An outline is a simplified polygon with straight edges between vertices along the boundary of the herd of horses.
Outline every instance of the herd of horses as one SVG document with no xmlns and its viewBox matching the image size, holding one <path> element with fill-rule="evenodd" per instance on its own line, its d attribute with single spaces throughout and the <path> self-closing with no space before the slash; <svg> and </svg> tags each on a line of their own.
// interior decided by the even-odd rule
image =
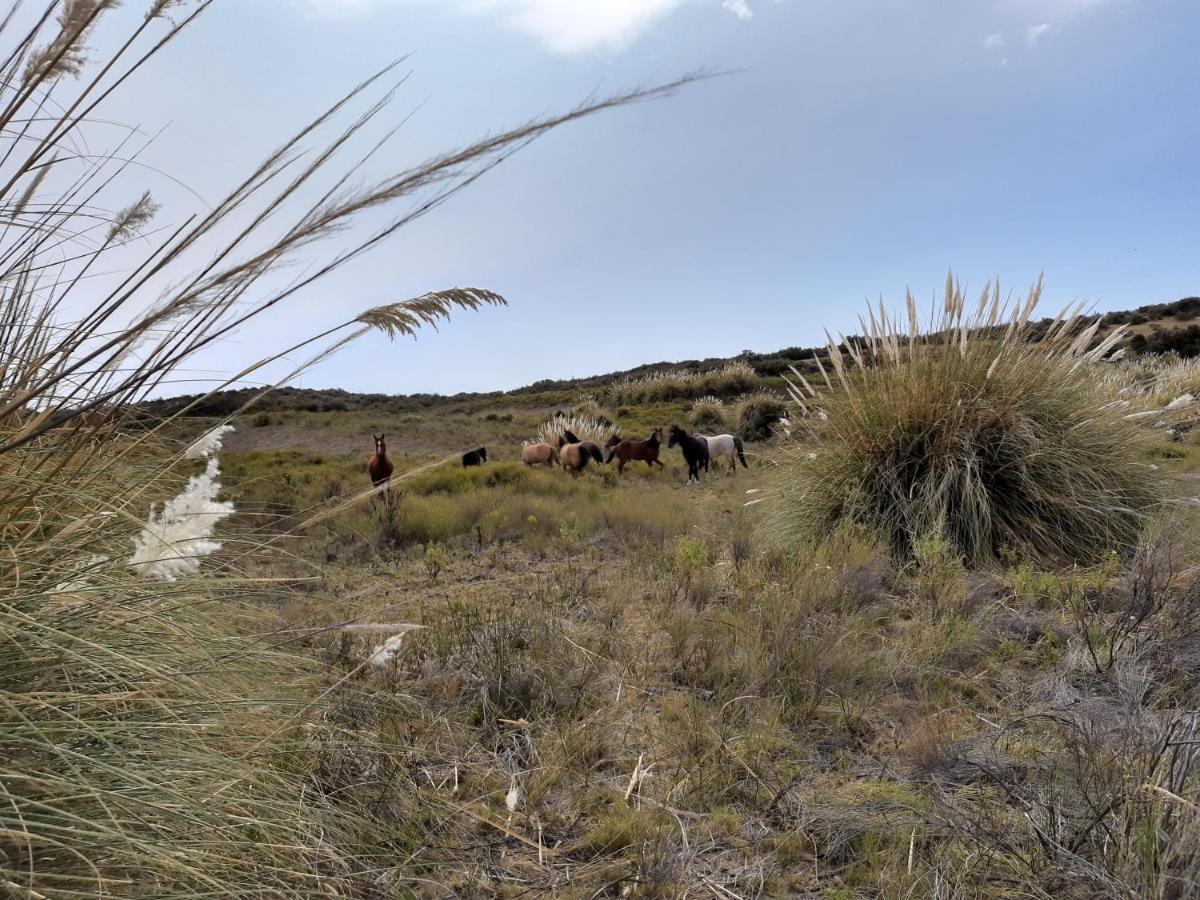
<svg viewBox="0 0 1200 900">
<path fill-rule="evenodd" d="M 592 441 L 582 440 L 569 430 L 564 429 L 556 445 L 543 441 L 523 441 L 521 447 L 521 459 L 527 466 L 544 465 L 550 467 L 559 466 L 575 475 L 580 474 L 590 463 L 609 464 L 616 458 L 619 475 L 623 475 L 626 464 L 637 461 L 646 462 L 647 466 L 665 468 L 659 457 L 662 446 L 662 428 L 655 428 L 648 439 L 628 439 L 615 434 L 602 446 Z M 688 467 L 688 484 L 699 483 L 702 472 L 708 472 L 712 463 L 724 458 L 728 462 L 730 471 L 735 473 L 738 461 L 747 469 L 742 438 L 729 434 L 710 436 L 690 433 L 676 425 L 671 425 L 666 445 L 668 449 L 678 446 Z M 386 434 L 374 435 L 375 451 L 368 461 L 368 472 L 375 487 L 387 483 L 395 467 L 387 453 Z M 465 469 L 487 463 L 487 448 L 480 446 L 462 454 L 462 465 Z"/>
<path fill-rule="evenodd" d="M 522 461 L 529 466 L 543 464 L 551 467 L 558 465 L 574 474 L 582 472 L 590 462 L 606 465 L 617 459 L 619 474 L 623 474 L 627 463 L 643 460 L 650 467 L 664 468 L 660 456 L 662 445 L 662 429 L 656 428 L 648 439 L 627 439 L 614 434 L 602 448 L 594 442 L 581 440 L 569 430 L 563 430 L 556 447 L 548 442 L 522 442 Z M 737 462 L 748 468 L 741 438 L 728 434 L 709 436 L 689 433 L 676 425 L 671 425 L 666 448 L 679 447 L 688 466 L 688 483 L 699 482 L 702 472 L 708 472 L 712 462 L 718 458 L 727 458 L 731 472 L 736 470 Z M 463 465 L 479 464 L 468 461 L 464 454 Z"/>
</svg>

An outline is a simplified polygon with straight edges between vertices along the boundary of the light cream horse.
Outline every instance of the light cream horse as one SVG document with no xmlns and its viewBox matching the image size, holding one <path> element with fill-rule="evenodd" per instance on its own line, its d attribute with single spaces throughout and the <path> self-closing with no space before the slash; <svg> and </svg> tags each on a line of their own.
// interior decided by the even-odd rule
<svg viewBox="0 0 1200 900">
<path fill-rule="evenodd" d="M 531 467 L 537 464 L 545 464 L 551 467 L 559 464 L 559 454 L 557 449 L 548 443 L 522 441 L 522 460 L 526 465 Z"/>
<path fill-rule="evenodd" d="M 740 461 L 744 468 L 748 468 L 745 457 L 743 442 L 740 437 L 729 434 L 722 434 L 714 436 L 696 435 L 707 441 L 711 463 L 715 463 L 718 459 L 723 457 L 728 460 L 730 472 L 735 472 L 737 465 L 735 458 Z"/>
</svg>

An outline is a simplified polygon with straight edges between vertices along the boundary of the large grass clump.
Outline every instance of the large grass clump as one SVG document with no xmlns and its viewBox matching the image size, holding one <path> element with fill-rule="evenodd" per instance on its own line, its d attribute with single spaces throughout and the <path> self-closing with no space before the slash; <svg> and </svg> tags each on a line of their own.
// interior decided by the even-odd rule
<svg viewBox="0 0 1200 900">
<path fill-rule="evenodd" d="M 882 311 L 863 326 L 867 336 L 829 344 L 831 368 L 819 390 L 803 378 L 793 385 L 793 398 L 805 412 L 818 405 L 827 415 L 804 418 L 809 426 L 785 452 L 778 482 L 775 525 L 783 538 L 827 536 L 847 524 L 863 525 L 884 535 L 899 558 L 912 558 L 915 541 L 937 535 L 966 562 L 982 564 L 1009 550 L 1040 560 L 1090 562 L 1133 546 L 1158 492 L 1155 476 L 1140 456 L 1145 436 L 1126 416 L 1126 408 L 1106 400 L 1097 390 L 1095 366 L 1122 337 L 1118 330 L 1097 341 L 1098 322 L 1086 325 L 1076 309 L 1065 311 L 1035 340 L 1029 319 L 1042 293 L 1040 280 L 1015 308 L 1001 301 L 998 287 L 988 288 L 975 311 L 967 312 L 959 284 L 948 279 L 944 307 L 931 328 L 922 330 L 910 295 L 908 331 L 904 331 Z"/>
<path fill-rule="evenodd" d="M 726 426 L 726 417 L 724 405 L 720 398 L 710 395 L 706 395 L 697 399 L 692 405 L 688 413 L 688 421 L 694 428 L 703 433 L 715 433 L 723 431 Z"/>
<path fill-rule="evenodd" d="M 559 414 L 544 422 L 537 431 L 536 439 L 557 446 L 560 439 L 568 431 L 583 441 L 592 441 L 602 445 L 617 432 L 616 426 L 604 417 L 573 413 L 568 415 Z"/>
<path fill-rule="evenodd" d="M 752 392 L 740 398 L 735 408 L 735 418 L 737 434 L 744 440 L 752 442 L 769 440 L 776 433 L 780 425 L 780 420 L 787 416 L 787 407 L 782 397 L 766 389 Z"/>
</svg>

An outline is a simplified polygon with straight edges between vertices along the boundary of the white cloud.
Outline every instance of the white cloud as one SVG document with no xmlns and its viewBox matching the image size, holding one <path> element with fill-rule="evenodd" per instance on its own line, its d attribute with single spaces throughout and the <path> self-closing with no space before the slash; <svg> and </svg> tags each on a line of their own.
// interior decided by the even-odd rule
<svg viewBox="0 0 1200 900">
<path fill-rule="evenodd" d="M 1036 46 L 1043 35 L 1051 29 L 1050 23 L 1041 23 L 1027 28 L 1026 33 L 1026 42 L 1031 47 Z"/>
<path fill-rule="evenodd" d="M 726 10 L 734 14 L 739 19 L 746 20 L 753 17 L 753 11 L 745 0 L 723 0 L 722 7 Z"/>
<path fill-rule="evenodd" d="M 512 29 L 536 38 L 551 51 L 564 54 L 622 49 L 628 46 L 649 28 L 691 0 L 437 0 L 438 4 L 462 13 L 493 19 Z M 319 14 L 338 16 L 358 14 L 389 3 L 429 3 L 433 0 L 299 0 L 310 10 Z M 754 14 L 748 0 L 722 0 L 721 6 L 740 20 L 749 20 Z"/>
<path fill-rule="evenodd" d="M 983 47 L 987 49 L 994 49 L 1003 48 L 1005 45 L 1005 40 L 1002 34 L 998 33 L 993 33 L 986 38 L 983 43 Z"/>
<path fill-rule="evenodd" d="M 627 46 L 646 29 L 681 5 L 685 0 L 472 0 L 464 5 L 467 11 L 497 18 L 508 26 L 537 38 L 555 53 L 572 53 L 599 50 L 618 50 Z"/>
</svg>

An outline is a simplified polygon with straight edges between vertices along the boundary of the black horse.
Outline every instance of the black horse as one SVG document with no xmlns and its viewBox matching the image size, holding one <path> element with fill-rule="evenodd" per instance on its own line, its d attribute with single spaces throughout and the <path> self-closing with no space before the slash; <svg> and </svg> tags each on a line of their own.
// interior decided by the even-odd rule
<svg viewBox="0 0 1200 900">
<path fill-rule="evenodd" d="M 481 446 L 473 450 L 464 453 L 462 457 L 462 465 L 464 468 L 478 466 L 487 461 L 487 454 L 486 447 Z"/>
<path fill-rule="evenodd" d="M 708 444 L 705 439 L 692 435 L 673 424 L 670 429 L 668 448 L 679 446 L 688 465 L 688 483 L 699 482 L 701 468 L 708 469 L 709 465 L 709 453 Z"/>
</svg>

